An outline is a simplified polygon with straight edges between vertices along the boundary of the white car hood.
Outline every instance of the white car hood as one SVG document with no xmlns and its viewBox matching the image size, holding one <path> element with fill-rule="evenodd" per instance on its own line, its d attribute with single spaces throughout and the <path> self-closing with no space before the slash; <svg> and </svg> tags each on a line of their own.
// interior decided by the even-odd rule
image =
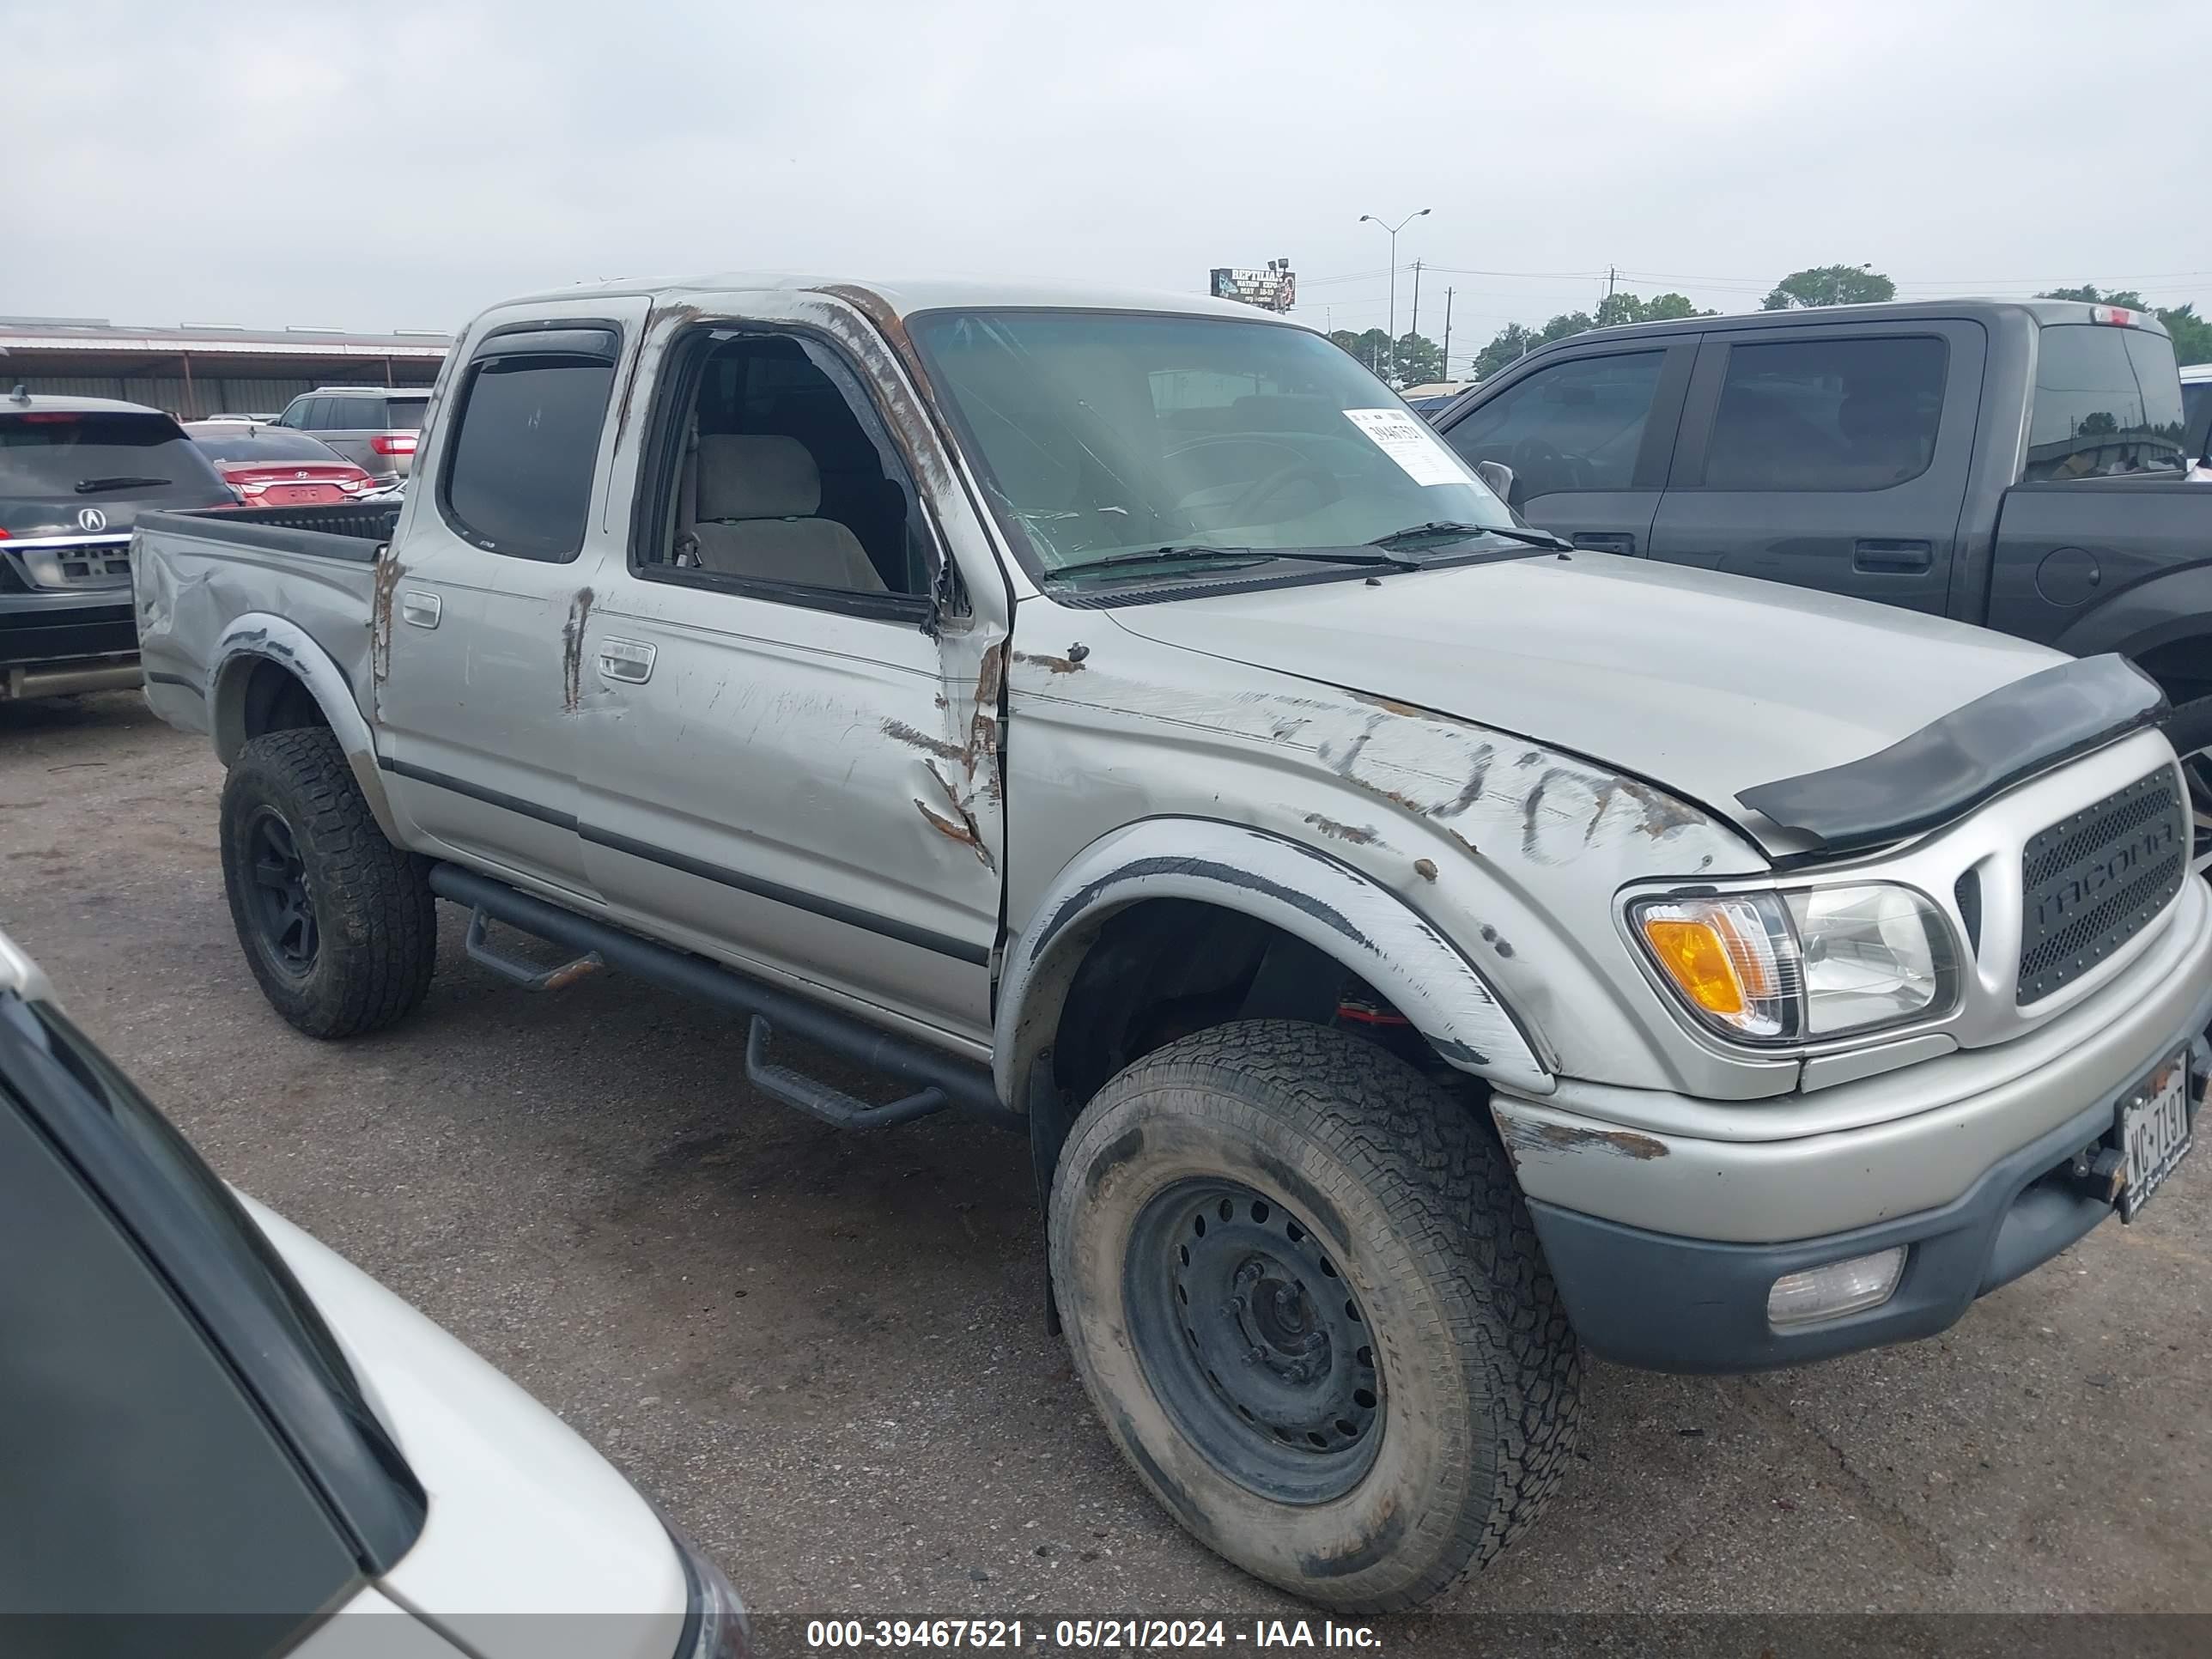
<svg viewBox="0 0 2212 1659">
<path fill-rule="evenodd" d="M 1334 582 L 1124 607 L 1108 612 L 1118 624 L 1147 639 L 1425 708 L 1582 755 L 1650 781 L 1759 834 L 1772 827 L 1735 801 L 1738 790 L 1866 757 L 1986 693 L 2067 659 L 2051 649 L 1909 611 L 1691 568 L 1581 551 L 1380 578 L 1379 585 Z"/>
<path fill-rule="evenodd" d="M 377 1583 L 386 1594 L 457 1637 L 483 1659 L 541 1659 L 573 1653 L 595 1659 L 670 1659 L 689 1603 L 687 1581 L 674 1542 L 650 1506 L 602 1456 L 527 1394 L 441 1328 L 309 1235 L 242 1194 L 239 1196 L 330 1326 L 375 1408 L 428 1495 L 428 1521 L 414 1547 Z M 625 1614 L 592 1619 L 518 1618 L 523 1614 Z"/>
</svg>

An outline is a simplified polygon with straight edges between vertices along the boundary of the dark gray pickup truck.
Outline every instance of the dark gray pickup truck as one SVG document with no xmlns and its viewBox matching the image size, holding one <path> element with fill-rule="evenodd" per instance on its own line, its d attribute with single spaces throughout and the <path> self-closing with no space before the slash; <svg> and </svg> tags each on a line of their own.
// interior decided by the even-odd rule
<svg viewBox="0 0 2212 1659">
<path fill-rule="evenodd" d="M 2171 341 L 2154 316 L 2121 307 L 2069 301 L 1958 301 L 1801 310 L 1635 325 L 1586 332 L 1528 356 L 1431 417 L 1462 457 L 1512 469 L 1511 501 L 1530 521 L 1593 549 L 1789 582 L 1974 623 L 2082 656 L 2113 651 L 2129 657 L 2159 683 L 2176 708 L 2167 730 L 2191 777 L 2198 870 L 2212 857 L 2212 489 L 2186 483 L 2185 417 Z"/>
</svg>

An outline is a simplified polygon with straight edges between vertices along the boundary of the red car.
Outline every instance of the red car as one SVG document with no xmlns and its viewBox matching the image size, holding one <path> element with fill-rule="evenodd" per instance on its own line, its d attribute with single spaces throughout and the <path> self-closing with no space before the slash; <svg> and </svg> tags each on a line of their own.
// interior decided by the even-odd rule
<svg viewBox="0 0 2212 1659">
<path fill-rule="evenodd" d="M 234 422 L 202 422 L 187 424 L 184 428 L 248 507 L 328 505 L 345 502 L 375 487 L 379 481 L 320 441 L 302 433 L 273 427 Z"/>
</svg>

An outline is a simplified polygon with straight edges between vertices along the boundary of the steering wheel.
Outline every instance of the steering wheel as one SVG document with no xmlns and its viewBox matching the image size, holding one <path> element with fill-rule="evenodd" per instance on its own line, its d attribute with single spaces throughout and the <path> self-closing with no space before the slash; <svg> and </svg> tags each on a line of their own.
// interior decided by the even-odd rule
<svg viewBox="0 0 2212 1659">
<path fill-rule="evenodd" d="M 1261 477 L 1240 492 L 1226 510 L 1226 522 L 1232 525 L 1258 521 L 1255 516 L 1261 506 L 1291 484 L 1305 479 L 1317 485 L 1321 498 L 1316 507 L 1330 506 L 1342 497 L 1342 487 L 1334 472 L 1312 459 L 1302 457 L 1295 462 Z"/>
<path fill-rule="evenodd" d="M 1585 484 L 1585 469 L 1580 459 L 1569 457 L 1545 439 L 1531 437 L 1522 439 L 1513 447 L 1509 461 L 1518 478 L 1542 483 L 1547 489 L 1562 486 L 1581 489 Z M 1540 491 L 1525 491 L 1522 493 L 1543 493 Z"/>
</svg>

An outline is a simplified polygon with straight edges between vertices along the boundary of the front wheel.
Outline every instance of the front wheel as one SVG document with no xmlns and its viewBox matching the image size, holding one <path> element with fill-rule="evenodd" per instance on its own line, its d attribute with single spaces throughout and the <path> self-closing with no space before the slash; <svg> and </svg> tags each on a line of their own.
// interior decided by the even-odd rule
<svg viewBox="0 0 2212 1659">
<path fill-rule="evenodd" d="M 1249 1022 L 1198 1033 L 1152 1054 L 1108 1083 L 1077 1127 L 1054 1181 L 1049 1230 L 1052 1277 L 1079 1372 L 1109 1433 L 1153 1494 L 1203 1543 L 1255 1577 L 1316 1601 L 1351 1611 L 1382 1612 L 1418 1605 L 1492 1557 L 1531 1522 L 1570 1462 L 1579 1414 L 1579 1352 L 1504 1157 L 1468 1109 L 1394 1055 L 1337 1031 L 1285 1022 Z"/>
</svg>

